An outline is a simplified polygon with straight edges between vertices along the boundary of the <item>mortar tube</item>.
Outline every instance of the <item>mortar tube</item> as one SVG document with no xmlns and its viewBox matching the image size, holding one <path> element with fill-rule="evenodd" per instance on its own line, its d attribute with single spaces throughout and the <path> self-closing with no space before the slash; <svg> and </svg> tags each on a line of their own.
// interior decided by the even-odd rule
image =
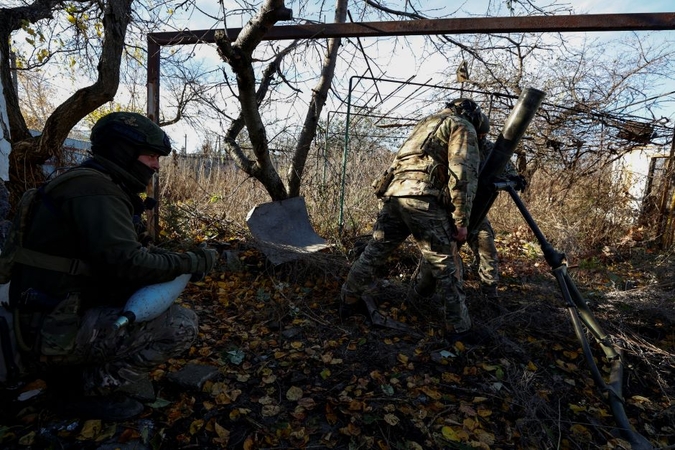
<svg viewBox="0 0 675 450">
<path fill-rule="evenodd" d="M 502 173 L 530 123 L 534 117 L 546 94 L 545 92 L 532 88 L 525 88 L 521 94 L 516 104 L 508 117 L 500 134 L 491 152 L 485 160 L 479 174 L 477 190 L 474 199 L 468 229 L 469 234 L 474 232 L 487 215 L 498 193 L 494 186 L 495 181 Z"/>
</svg>

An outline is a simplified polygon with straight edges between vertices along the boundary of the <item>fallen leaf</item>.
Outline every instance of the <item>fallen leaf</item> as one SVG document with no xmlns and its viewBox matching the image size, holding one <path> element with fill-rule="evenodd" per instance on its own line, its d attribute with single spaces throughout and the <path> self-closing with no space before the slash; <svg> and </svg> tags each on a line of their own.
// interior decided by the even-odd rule
<svg viewBox="0 0 675 450">
<path fill-rule="evenodd" d="M 577 405 L 573 404 L 570 404 L 569 406 L 572 411 L 576 414 L 586 411 L 588 409 L 584 406 Z"/>
<path fill-rule="evenodd" d="M 295 386 L 291 386 L 286 393 L 286 398 L 290 401 L 296 401 L 302 398 L 303 396 L 303 390 L 300 388 Z"/>
<path fill-rule="evenodd" d="M 189 429 L 190 434 L 193 435 L 200 431 L 203 428 L 204 424 L 204 420 L 202 419 L 198 419 L 191 422 Z"/>
<path fill-rule="evenodd" d="M 264 405 L 261 411 L 262 416 L 265 417 L 271 417 L 275 416 L 279 414 L 281 410 L 281 407 L 277 405 Z"/>
<path fill-rule="evenodd" d="M 102 424 L 101 420 L 87 420 L 83 425 L 81 430 L 77 438 L 79 440 L 94 440 L 96 436 L 100 433 L 102 428 Z"/>
<path fill-rule="evenodd" d="M 309 410 L 313 409 L 316 405 L 316 403 L 313 398 L 307 397 L 303 397 L 298 400 L 298 405 L 301 406 L 306 409 Z"/>
<path fill-rule="evenodd" d="M 105 426 L 101 432 L 100 432 L 96 438 L 96 442 L 101 442 L 112 438 L 116 433 L 117 429 L 117 425 L 116 423 L 112 423 Z"/>
<path fill-rule="evenodd" d="M 441 431 L 444 438 L 450 441 L 455 442 L 460 442 L 461 440 L 459 436 L 455 430 L 451 427 L 447 426 L 443 426 Z"/>
<path fill-rule="evenodd" d="M 477 438 L 481 443 L 486 444 L 489 446 L 494 444 L 495 442 L 495 438 L 494 434 L 493 434 L 481 429 L 479 429 L 474 431 L 474 433 Z"/>
<path fill-rule="evenodd" d="M 399 424 L 400 420 L 396 415 L 392 414 L 385 414 L 383 418 L 386 423 L 392 426 L 396 426 Z"/>
</svg>

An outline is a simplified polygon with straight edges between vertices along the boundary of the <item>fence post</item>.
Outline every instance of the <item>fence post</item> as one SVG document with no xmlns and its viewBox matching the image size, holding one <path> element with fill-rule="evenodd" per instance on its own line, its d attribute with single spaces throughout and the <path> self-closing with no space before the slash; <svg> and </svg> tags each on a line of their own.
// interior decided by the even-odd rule
<svg viewBox="0 0 675 450">
<path fill-rule="evenodd" d="M 674 228 L 673 225 L 673 199 L 668 198 L 671 186 L 671 179 L 674 173 L 675 165 L 675 127 L 673 133 L 673 140 L 671 143 L 671 147 L 666 169 L 663 179 L 658 207 L 658 215 L 657 236 L 660 236 L 661 249 L 667 249 L 672 245 Z"/>
</svg>

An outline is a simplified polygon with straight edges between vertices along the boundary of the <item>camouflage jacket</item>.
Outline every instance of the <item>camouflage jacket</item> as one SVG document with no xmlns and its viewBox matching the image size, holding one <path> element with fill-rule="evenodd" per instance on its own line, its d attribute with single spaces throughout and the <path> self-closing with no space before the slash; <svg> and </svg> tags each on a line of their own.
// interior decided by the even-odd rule
<svg viewBox="0 0 675 450">
<path fill-rule="evenodd" d="M 384 195 L 392 197 L 433 196 L 441 198 L 448 192 L 453 218 L 457 227 L 464 227 L 468 224 L 473 200 L 476 191 L 480 158 L 476 133 L 472 124 L 447 108 L 421 120 L 399 150 L 392 165 L 394 169 L 393 178 Z"/>
<path fill-rule="evenodd" d="M 487 158 L 491 152 L 494 147 L 494 142 L 487 139 L 485 139 L 479 144 L 480 156 L 480 168 L 481 170 Z M 502 170 L 501 176 L 507 177 L 510 176 L 517 176 L 518 172 L 515 168 L 511 161 L 508 161 L 505 166 L 503 172 Z"/>
</svg>

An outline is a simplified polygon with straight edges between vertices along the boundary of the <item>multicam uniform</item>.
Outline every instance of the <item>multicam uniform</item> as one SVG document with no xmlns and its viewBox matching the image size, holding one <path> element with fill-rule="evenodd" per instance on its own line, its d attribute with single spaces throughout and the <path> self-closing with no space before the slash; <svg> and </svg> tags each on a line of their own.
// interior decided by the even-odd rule
<svg viewBox="0 0 675 450">
<path fill-rule="evenodd" d="M 475 231 L 468 236 L 467 243 L 471 249 L 474 257 L 473 267 L 477 269 L 481 284 L 486 291 L 494 294 L 499 278 L 498 259 L 498 255 L 494 239 L 494 232 L 489 221 L 486 217 L 478 226 Z M 481 142 L 479 147 L 480 151 L 481 166 L 487 158 L 494 147 L 494 143 L 486 139 Z M 504 176 L 519 175 L 512 164 L 508 162 L 502 173 Z"/>
<path fill-rule="evenodd" d="M 373 233 L 373 237 L 364 251 L 352 267 L 343 288 L 343 294 L 357 296 L 365 290 L 374 279 L 376 269 L 385 264 L 387 258 L 411 233 L 425 258 L 430 266 L 446 308 L 446 323 L 456 332 L 466 332 L 471 326 L 460 277 L 455 276 L 457 269 L 454 259 L 457 251 L 456 242 L 452 239 L 454 227 L 467 227 L 476 189 L 479 164 L 479 153 L 476 133 L 473 125 L 450 109 L 445 109 L 422 120 L 399 150 L 393 163 L 393 178 L 382 198 L 382 204 Z M 452 210 L 451 218 L 447 213 Z"/>
</svg>

